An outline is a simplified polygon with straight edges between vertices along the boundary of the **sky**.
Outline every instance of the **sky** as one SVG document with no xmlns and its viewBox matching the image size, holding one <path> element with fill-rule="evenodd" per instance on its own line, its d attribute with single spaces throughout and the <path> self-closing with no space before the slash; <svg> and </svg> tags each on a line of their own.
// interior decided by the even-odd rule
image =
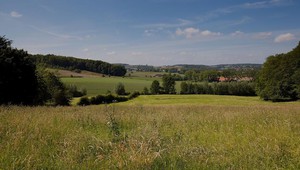
<svg viewBox="0 0 300 170">
<path fill-rule="evenodd" d="M 13 47 L 25 50 L 32 54 L 54 54 L 89 59 L 100 60 L 112 63 L 143 64 L 158 66 L 180 64 L 203 64 L 208 65 L 246 63 L 263 63 L 268 56 L 290 51 L 297 46 L 300 39 L 300 0 L 294 0 L 160 0 L 0 0 L 0 36 L 4 36 L 13 41 Z"/>
</svg>

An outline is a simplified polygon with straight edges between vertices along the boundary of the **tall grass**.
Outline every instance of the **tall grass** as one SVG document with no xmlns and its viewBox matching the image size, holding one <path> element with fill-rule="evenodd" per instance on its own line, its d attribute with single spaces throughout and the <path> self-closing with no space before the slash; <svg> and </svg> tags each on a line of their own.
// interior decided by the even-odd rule
<svg viewBox="0 0 300 170">
<path fill-rule="evenodd" d="M 247 106 L 239 105 L 234 106 L 224 105 L 149 105 L 126 105 L 93 106 L 83 107 L 0 107 L 0 169 L 300 169 L 300 108 L 299 104 L 264 105 Z"/>
</svg>

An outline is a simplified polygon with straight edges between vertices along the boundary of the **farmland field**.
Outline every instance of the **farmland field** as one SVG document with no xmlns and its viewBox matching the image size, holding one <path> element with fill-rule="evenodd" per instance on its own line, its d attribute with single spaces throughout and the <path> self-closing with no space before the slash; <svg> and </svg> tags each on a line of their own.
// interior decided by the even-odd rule
<svg viewBox="0 0 300 170">
<path fill-rule="evenodd" d="M 72 84 L 76 85 L 79 89 L 86 88 L 88 96 L 95 96 L 99 94 L 103 94 L 107 93 L 107 91 L 114 93 L 114 91 L 116 86 L 119 82 L 123 83 L 127 92 L 134 92 L 135 90 L 140 91 L 142 91 L 144 87 L 150 88 L 152 81 L 150 80 L 136 79 L 117 77 L 98 77 L 96 78 L 62 78 L 62 81 L 67 84 Z"/>
<path fill-rule="evenodd" d="M 264 102 L 255 97 L 214 96 L 208 95 L 161 95 L 159 96 L 141 96 L 128 102 L 106 105 L 82 107 L 26 107 L 16 106 L 0 107 L 0 169 L 300 169 L 300 102 L 278 103 Z"/>
<path fill-rule="evenodd" d="M 138 78 L 124 77 L 126 78 L 118 77 L 86 77 L 84 78 L 61 78 L 61 79 L 65 84 L 70 85 L 70 84 L 75 85 L 80 89 L 81 89 L 85 88 L 87 91 L 87 95 L 90 96 L 95 96 L 99 94 L 105 94 L 109 91 L 113 93 L 114 93 L 116 85 L 120 82 L 124 84 L 126 92 L 132 92 L 137 91 L 142 92 L 145 86 L 149 89 L 150 89 L 151 84 L 155 79 L 160 80 L 159 78 Z M 175 87 L 178 93 L 180 90 L 180 82 L 176 82 L 176 87 Z"/>
<path fill-rule="evenodd" d="M 159 72 L 129 72 L 126 77 L 110 77 L 108 76 L 102 77 L 102 74 L 91 72 L 85 71 L 81 71 L 81 73 L 77 73 L 72 71 L 56 69 L 47 69 L 53 72 L 58 75 L 65 84 L 70 85 L 76 85 L 80 89 L 86 88 L 88 96 L 95 96 L 101 94 L 105 94 L 109 91 L 114 93 L 116 85 L 119 83 L 124 83 L 126 92 L 132 92 L 137 91 L 142 92 L 145 86 L 150 90 L 151 83 L 155 80 L 161 81 L 161 77 L 154 77 L 158 74 L 162 75 L 167 73 Z M 180 82 L 176 82 L 176 86 L 177 92 L 180 92 Z"/>
</svg>

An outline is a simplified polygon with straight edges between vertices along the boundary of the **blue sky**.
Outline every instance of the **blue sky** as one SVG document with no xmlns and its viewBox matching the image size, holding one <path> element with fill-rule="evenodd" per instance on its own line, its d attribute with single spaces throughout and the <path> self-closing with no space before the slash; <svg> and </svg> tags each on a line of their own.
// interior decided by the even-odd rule
<svg viewBox="0 0 300 170">
<path fill-rule="evenodd" d="M 193 64 L 208 64 L 206 65 L 233 63 L 263 63 L 267 57 L 274 54 L 287 52 L 294 48 L 300 40 L 300 0 L 294 0 L 159 0 L 25 0 L 0 0 L 0 34 L 14 41 L 13 46 L 25 50 L 33 54 L 53 54 L 101 60 L 113 63 L 143 64 L 154 65 Z"/>
</svg>

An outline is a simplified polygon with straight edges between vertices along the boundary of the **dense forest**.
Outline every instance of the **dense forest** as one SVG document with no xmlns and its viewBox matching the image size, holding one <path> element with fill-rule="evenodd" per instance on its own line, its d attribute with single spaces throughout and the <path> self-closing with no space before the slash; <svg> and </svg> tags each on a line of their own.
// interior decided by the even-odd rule
<svg viewBox="0 0 300 170">
<path fill-rule="evenodd" d="M 56 68 L 66 69 L 71 70 L 85 70 L 113 76 L 123 76 L 126 74 L 126 70 L 124 66 L 119 65 L 115 65 L 105 62 L 98 60 L 81 59 L 72 57 L 59 56 L 50 54 L 46 55 L 36 54 L 38 55 L 30 55 L 30 57 L 34 62 L 37 65 L 43 65 L 47 67 Z"/>
</svg>

